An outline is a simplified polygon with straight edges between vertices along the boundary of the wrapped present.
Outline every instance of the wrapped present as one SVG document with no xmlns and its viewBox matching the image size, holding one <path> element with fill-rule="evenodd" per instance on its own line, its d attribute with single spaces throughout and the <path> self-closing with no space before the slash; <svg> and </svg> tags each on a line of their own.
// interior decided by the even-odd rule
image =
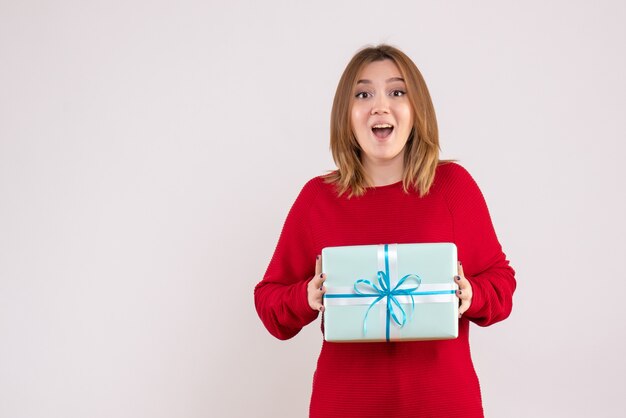
<svg viewBox="0 0 626 418">
<path fill-rule="evenodd" d="M 324 302 L 324 330 L 325 340 L 331 342 L 359 342 L 452 339 L 458 336 L 458 299 L 455 292 L 458 288 L 453 278 L 457 273 L 457 247 L 452 243 L 425 243 L 421 244 L 393 244 L 329 247 L 322 249 L 322 271 L 326 274 Z"/>
</svg>

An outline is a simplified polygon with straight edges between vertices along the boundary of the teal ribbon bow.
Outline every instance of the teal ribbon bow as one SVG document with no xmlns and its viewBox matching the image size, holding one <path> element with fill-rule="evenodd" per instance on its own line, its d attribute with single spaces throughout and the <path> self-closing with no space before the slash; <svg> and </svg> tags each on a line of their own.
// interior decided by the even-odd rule
<svg viewBox="0 0 626 418">
<path fill-rule="evenodd" d="M 421 278 L 415 274 L 408 274 L 402 277 L 392 289 L 390 284 L 389 271 L 388 244 L 384 244 L 385 267 L 385 271 L 377 271 L 378 285 L 362 278 L 358 280 L 354 283 L 354 290 L 357 294 L 365 296 L 376 296 L 376 298 L 370 305 L 366 312 L 363 323 L 363 331 L 365 336 L 367 332 L 367 320 L 370 310 L 382 299 L 386 298 L 386 341 L 390 342 L 390 325 L 391 319 L 402 328 L 406 324 L 407 318 L 406 312 L 397 298 L 397 296 L 410 296 L 412 304 L 412 312 L 414 312 L 415 304 L 413 296 L 421 284 Z M 399 288 L 406 283 L 408 285 L 412 279 L 415 283 L 415 287 Z M 360 285 L 369 289 L 371 293 L 366 293 L 358 289 Z M 396 312 L 402 315 L 400 320 Z"/>
</svg>

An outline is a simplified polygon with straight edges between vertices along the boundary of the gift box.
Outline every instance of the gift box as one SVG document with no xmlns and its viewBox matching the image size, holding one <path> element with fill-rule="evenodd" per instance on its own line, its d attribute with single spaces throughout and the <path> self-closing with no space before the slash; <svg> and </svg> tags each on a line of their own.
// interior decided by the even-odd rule
<svg viewBox="0 0 626 418">
<path fill-rule="evenodd" d="M 455 293 L 458 288 L 453 278 L 457 273 L 457 247 L 452 243 L 425 243 L 421 244 L 391 244 L 329 247 L 322 249 L 322 271 L 326 274 L 324 302 L 324 340 L 331 342 L 357 342 L 429 340 L 457 338 L 458 333 L 458 298 Z"/>
</svg>

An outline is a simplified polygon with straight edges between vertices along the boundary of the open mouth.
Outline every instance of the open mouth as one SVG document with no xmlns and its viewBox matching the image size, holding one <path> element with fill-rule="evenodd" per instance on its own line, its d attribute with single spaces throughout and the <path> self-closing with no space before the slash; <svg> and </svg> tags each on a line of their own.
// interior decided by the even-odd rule
<svg viewBox="0 0 626 418">
<path fill-rule="evenodd" d="M 382 139 L 383 139 L 389 136 L 392 132 L 394 128 L 392 125 L 388 124 L 377 124 L 373 126 L 372 127 L 372 131 L 377 138 Z"/>
</svg>

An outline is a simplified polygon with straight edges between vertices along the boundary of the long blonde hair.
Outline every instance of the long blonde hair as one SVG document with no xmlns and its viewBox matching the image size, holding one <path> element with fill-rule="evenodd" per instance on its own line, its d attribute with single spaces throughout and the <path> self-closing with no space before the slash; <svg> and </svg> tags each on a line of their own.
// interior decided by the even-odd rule
<svg viewBox="0 0 626 418">
<path fill-rule="evenodd" d="M 428 89 L 418 68 L 409 57 L 397 48 L 384 44 L 372 47 L 367 47 L 357 52 L 347 65 L 339 81 L 334 98 L 331 115 L 330 146 L 337 170 L 325 175 L 326 182 L 335 184 L 339 195 L 348 193 L 348 197 L 363 195 L 366 191 L 367 181 L 360 157 L 361 151 L 351 126 L 351 111 L 353 99 L 353 91 L 360 73 L 364 66 L 374 61 L 391 60 L 396 64 L 405 80 L 408 96 L 413 112 L 413 126 L 404 150 L 403 188 L 406 193 L 412 187 L 422 196 L 427 194 L 433 182 L 437 165 L 441 163 L 446 163 L 453 160 L 439 160 L 440 149 L 436 116 Z"/>
</svg>

